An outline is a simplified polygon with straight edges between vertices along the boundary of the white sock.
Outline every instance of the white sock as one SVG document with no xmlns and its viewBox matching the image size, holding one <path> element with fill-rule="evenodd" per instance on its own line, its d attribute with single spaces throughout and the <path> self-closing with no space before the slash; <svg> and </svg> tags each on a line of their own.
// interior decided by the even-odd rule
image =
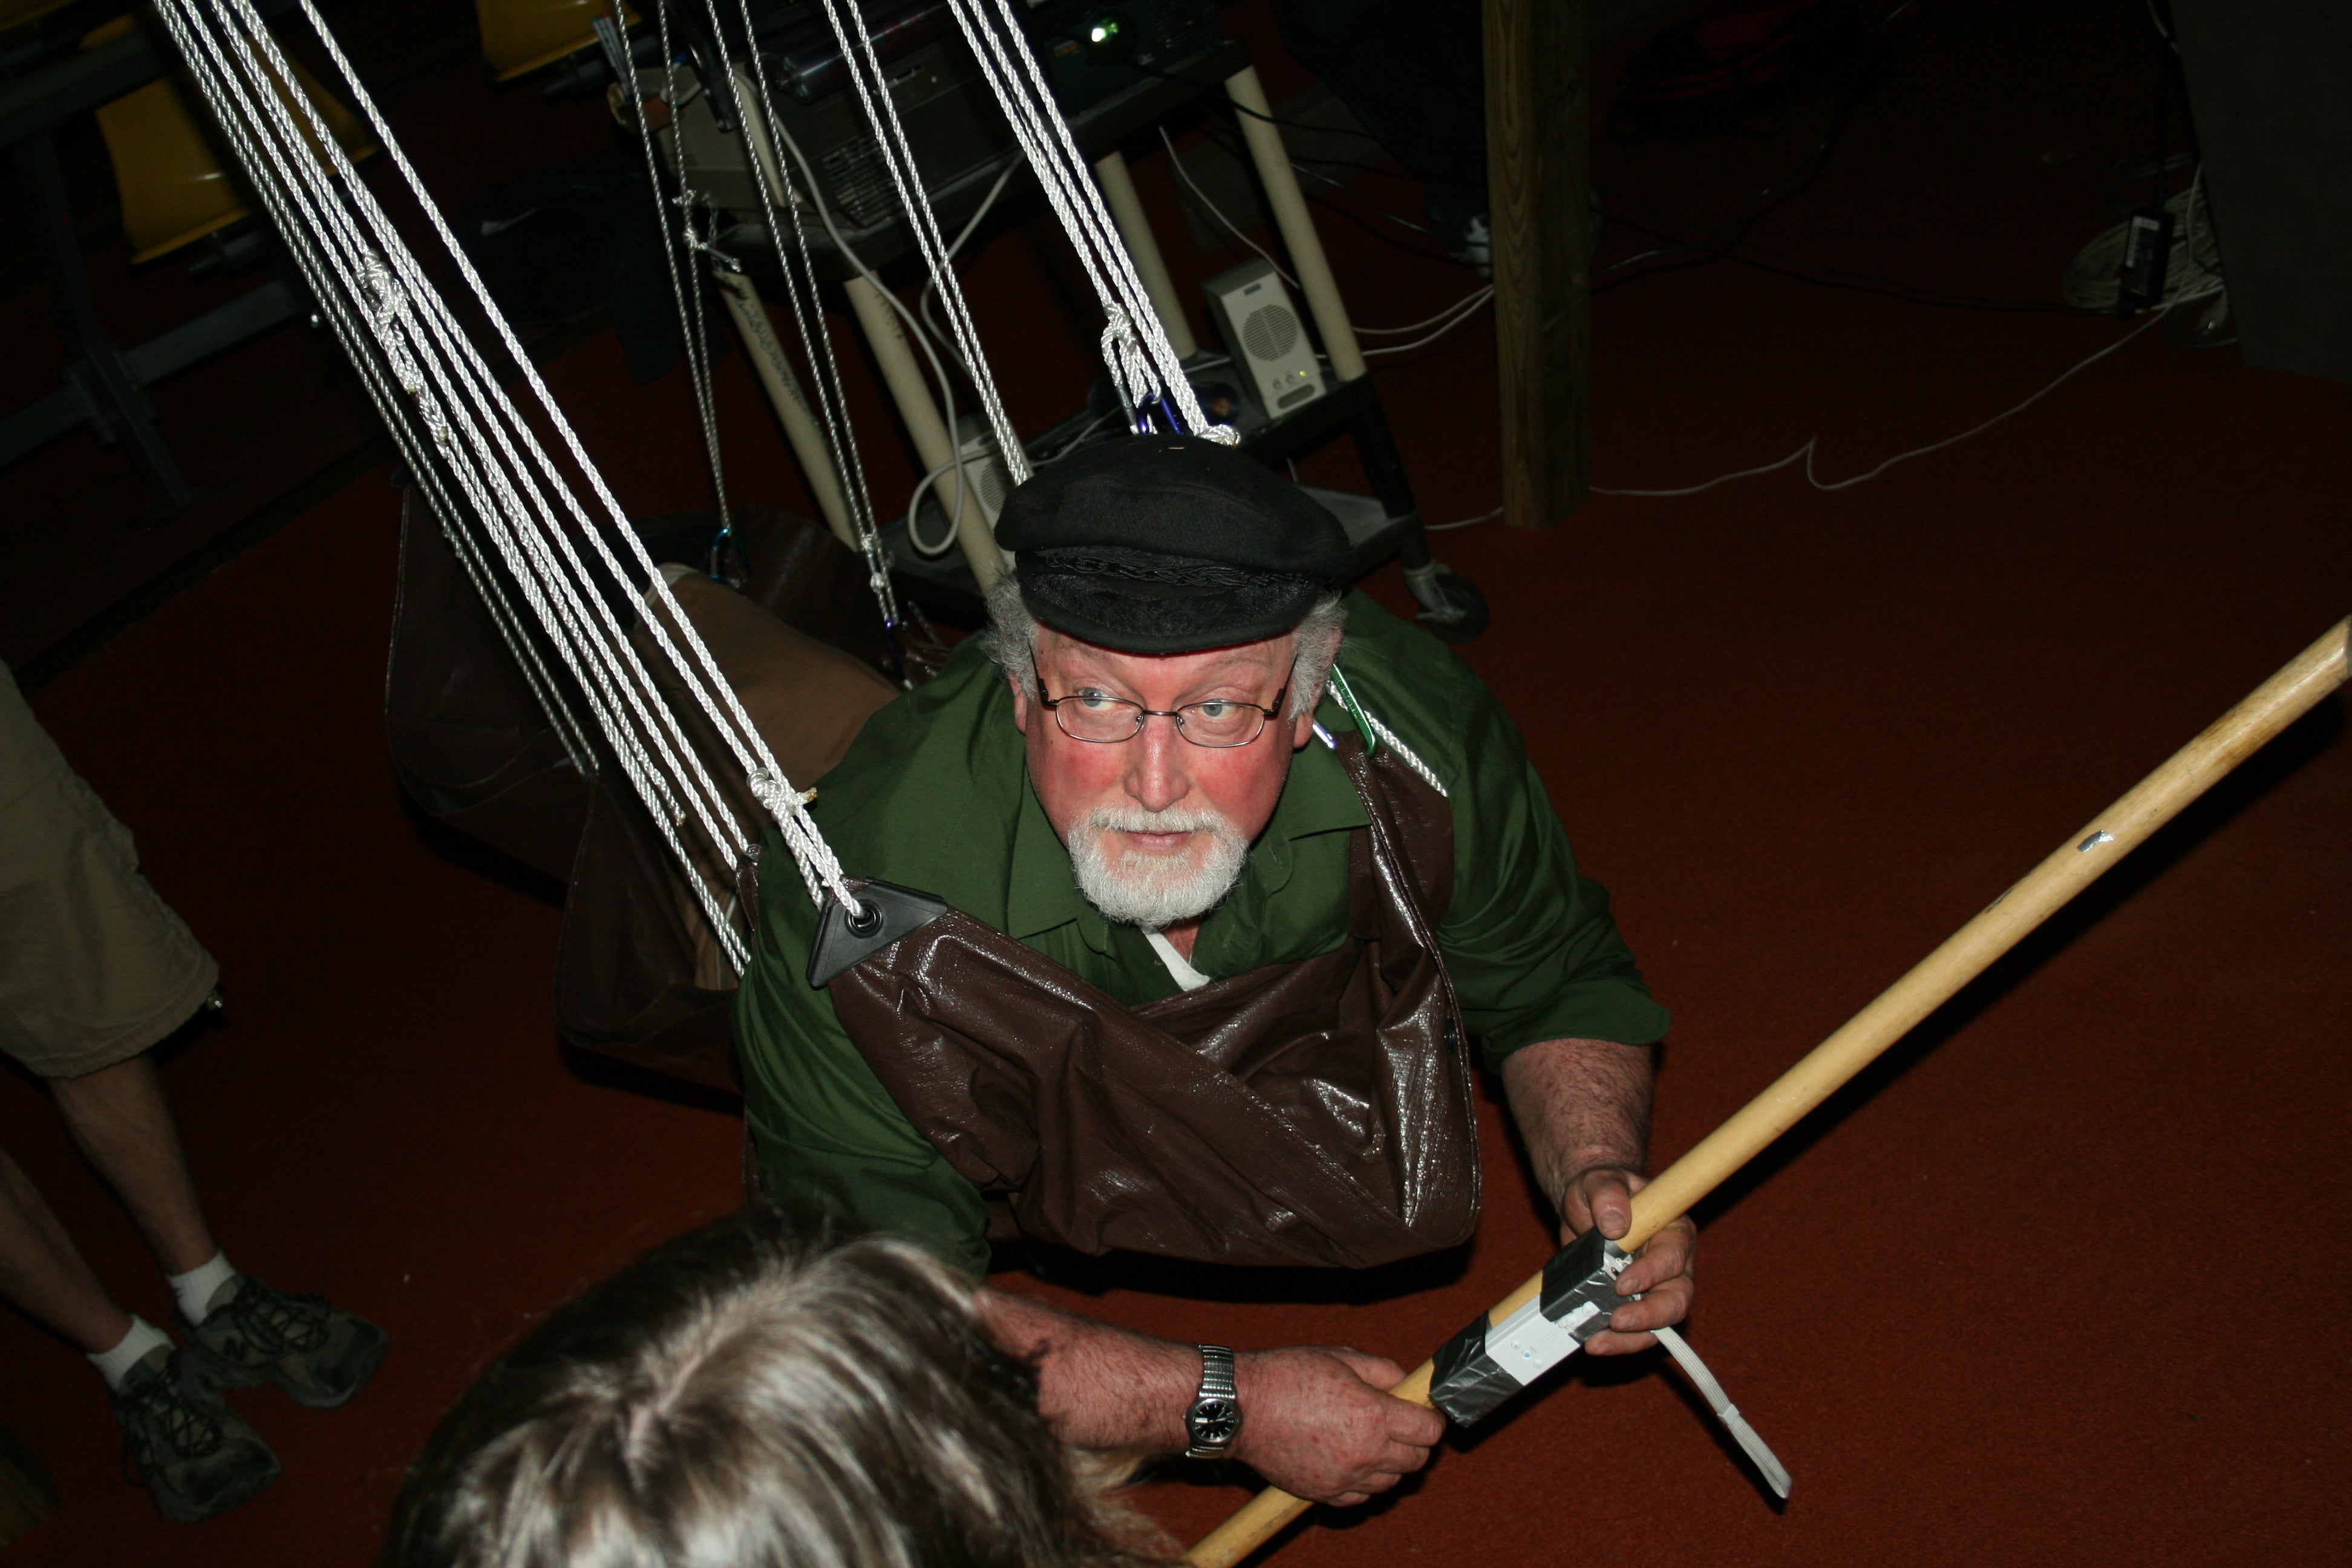
<svg viewBox="0 0 2352 1568">
<path fill-rule="evenodd" d="M 173 1342 L 163 1331 L 134 1314 L 131 1318 L 131 1326 L 121 1342 L 110 1350 L 87 1355 L 111 1391 L 119 1391 L 127 1373 L 157 1347 L 169 1347 Z"/>
<path fill-rule="evenodd" d="M 182 1316 L 192 1326 L 202 1323 L 219 1287 L 236 1277 L 236 1271 L 226 1260 L 225 1252 L 216 1252 L 213 1258 L 193 1270 L 166 1277 Z"/>
</svg>

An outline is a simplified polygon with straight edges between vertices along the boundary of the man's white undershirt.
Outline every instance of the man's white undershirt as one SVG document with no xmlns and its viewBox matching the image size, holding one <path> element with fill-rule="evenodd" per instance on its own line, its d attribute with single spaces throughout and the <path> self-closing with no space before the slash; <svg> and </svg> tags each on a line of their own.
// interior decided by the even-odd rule
<svg viewBox="0 0 2352 1568">
<path fill-rule="evenodd" d="M 1144 934 L 1171 976 L 1182 990 L 1189 992 L 1209 984 L 1212 977 L 1198 971 L 1177 951 L 1160 931 L 1146 929 Z"/>
</svg>

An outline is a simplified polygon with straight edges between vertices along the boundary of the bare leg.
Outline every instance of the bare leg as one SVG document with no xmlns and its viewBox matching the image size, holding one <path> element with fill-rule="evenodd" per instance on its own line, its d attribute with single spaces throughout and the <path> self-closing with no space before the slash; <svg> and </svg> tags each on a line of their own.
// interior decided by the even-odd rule
<svg viewBox="0 0 2352 1568">
<path fill-rule="evenodd" d="M 207 1226 L 161 1079 L 150 1056 L 145 1053 L 82 1078 L 52 1080 L 50 1085 L 68 1127 L 79 1147 L 118 1193 L 166 1274 L 186 1273 L 210 1261 L 219 1249 Z"/>
<path fill-rule="evenodd" d="M 89 1354 L 100 1353 L 121 1343 L 132 1326 L 130 1315 L 115 1304 L 28 1178 L 5 1151 L 0 1151 L 0 1295 Z"/>
</svg>

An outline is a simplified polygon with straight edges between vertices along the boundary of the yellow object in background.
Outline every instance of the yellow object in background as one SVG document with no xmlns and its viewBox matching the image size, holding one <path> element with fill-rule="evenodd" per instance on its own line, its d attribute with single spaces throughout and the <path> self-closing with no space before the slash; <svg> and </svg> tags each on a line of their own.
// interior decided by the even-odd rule
<svg viewBox="0 0 2352 1568">
<path fill-rule="evenodd" d="M 125 232 L 135 264 L 142 264 L 194 242 L 247 216 L 251 209 L 215 146 L 209 126 L 197 121 L 174 78 L 165 76 L 98 109 L 96 114 L 114 169 Z M 358 120 L 289 55 L 295 79 L 331 132 L 355 162 L 373 153 Z M 127 16 L 90 32 L 82 40 L 85 49 L 122 37 L 137 23 Z"/>
<path fill-rule="evenodd" d="M 496 79 L 503 82 L 541 68 L 594 44 L 593 18 L 614 13 L 614 0 L 476 0 L 484 57 Z M 637 14 L 625 5 L 619 8 L 624 30 L 638 22 Z"/>
</svg>

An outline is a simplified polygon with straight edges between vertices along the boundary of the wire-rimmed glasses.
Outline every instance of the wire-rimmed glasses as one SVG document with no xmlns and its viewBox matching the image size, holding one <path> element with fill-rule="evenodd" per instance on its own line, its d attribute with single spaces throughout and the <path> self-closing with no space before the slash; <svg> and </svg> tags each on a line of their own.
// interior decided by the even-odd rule
<svg viewBox="0 0 2352 1568">
<path fill-rule="evenodd" d="M 1053 712 L 1060 730 L 1072 740 L 1097 744 L 1122 743 L 1139 735 L 1150 717 L 1170 717 L 1185 742 L 1206 748 L 1227 749 L 1247 745 L 1259 737 L 1268 721 L 1277 716 L 1287 692 L 1286 683 L 1268 707 L 1229 699 L 1216 699 L 1188 704 L 1172 710 L 1159 710 L 1088 688 L 1058 699 L 1048 698 L 1041 677 L 1036 681 L 1039 703 Z"/>
</svg>

